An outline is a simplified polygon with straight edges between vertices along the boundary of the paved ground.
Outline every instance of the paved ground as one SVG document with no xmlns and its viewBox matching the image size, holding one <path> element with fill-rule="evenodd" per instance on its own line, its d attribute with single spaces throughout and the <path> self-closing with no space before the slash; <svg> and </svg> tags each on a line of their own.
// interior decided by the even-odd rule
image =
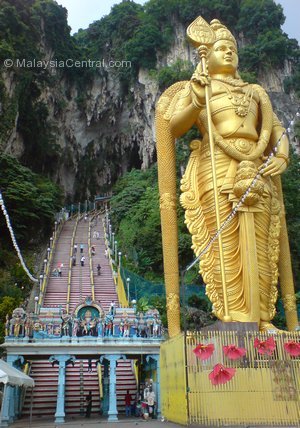
<svg viewBox="0 0 300 428">
<path fill-rule="evenodd" d="M 94 428 L 98 427 L 105 428 L 121 428 L 122 425 L 125 428 L 133 428 L 137 427 L 146 428 L 180 428 L 180 425 L 175 424 L 170 422 L 163 422 L 160 420 L 150 420 L 146 421 L 141 419 L 135 418 L 122 418 L 117 422 L 112 423 L 108 423 L 106 419 L 100 418 L 95 418 L 87 419 L 83 417 L 77 419 L 66 421 L 63 425 L 58 425 L 48 420 L 43 420 L 39 421 L 34 420 L 30 426 L 29 420 L 20 420 L 9 426 L 12 428 L 54 428 L 58 427 L 75 428 Z"/>
<path fill-rule="evenodd" d="M 179 425 L 171 422 L 158 420 L 150 420 L 146 421 L 138 418 L 129 418 L 121 417 L 118 422 L 108 423 L 106 419 L 102 418 L 94 418 L 88 419 L 81 417 L 73 420 L 67 420 L 63 425 L 57 425 L 49 420 L 33 421 L 31 425 L 28 420 L 20 420 L 9 426 L 11 428 L 83 428 L 95 428 L 99 426 L 99 428 L 168 428 L 180 428 L 185 426 Z M 247 428 L 273 428 L 275 427 L 259 426 L 261 427 L 254 426 L 247 426 Z M 196 425 L 190 425 L 189 428 L 205 428 L 204 426 Z M 231 427 L 226 424 L 226 428 L 242 428 L 240 427 Z M 296 428 L 294 427 L 282 426 L 279 428 Z"/>
</svg>

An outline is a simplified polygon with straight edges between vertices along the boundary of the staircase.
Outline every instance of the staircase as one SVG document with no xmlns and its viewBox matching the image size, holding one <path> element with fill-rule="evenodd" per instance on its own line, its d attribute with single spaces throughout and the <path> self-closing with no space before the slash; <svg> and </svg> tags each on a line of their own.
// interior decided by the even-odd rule
<svg viewBox="0 0 300 428">
<path fill-rule="evenodd" d="M 96 217 L 93 222 L 93 226 L 91 229 L 91 245 L 95 247 L 96 253 L 92 258 L 92 262 L 94 278 L 95 296 L 95 300 L 100 303 L 104 311 L 108 312 L 111 302 L 114 301 L 115 303 L 115 307 L 118 307 L 118 298 L 108 257 L 105 257 L 105 251 L 106 247 L 105 244 L 104 231 L 103 227 L 102 218 Z M 101 269 L 101 274 L 99 277 L 97 274 L 97 266 L 99 262 Z"/>
<path fill-rule="evenodd" d="M 52 261 L 50 277 L 47 286 L 44 298 L 43 305 L 45 307 L 56 307 L 60 306 L 65 309 L 67 300 L 68 282 L 68 275 L 70 256 L 70 249 L 72 238 L 74 228 L 76 224 L 76 220 L 71 220 L 64 224 L 63 228 L 57 241 L 53 259 Z M 53 270 L 62 265 L 63 263 L 63 267 L 61 267 L 62 275 L 61 277 L 57 277 L 53 276 Z"/>
<path fill-rule="evenodd" d="M 33 417 L 53 417 L 56 411 L 58 376 L 58 367 L 56 364 L 53 368 L 47 360 L 38 360 L 32 362 L 29 375 L 34 379 L 35 385 L 33 389 L 33 404 L 32 413 Z M 31 389 L 27 389 L 23 407 L 22 416 L 30 416 Z"/>
<path fill-rule="evenodd" d="M 84 416 L 86 408 L 86 396 L 92 390 L 92 415 L 99 416 L 101 403 L 100 399 L 98 373 L 95 363 L 96 360 L 92 360 L 92 372 L 88 373 L 88 359 L 77 359 L 74 368 L 71 364 L 66 367 L 65 402 L 65 412 L 67 417 Z M 105 242 L 102 217 L 98 216 L 91 220 L 91 246 L 95 247 L 96 252 L 92 257 L 92 267 L 94 279 L 95 300 L 101 305 L 105 312 L 108 312 L 112 299 L 118 309 L 118 299 L 109 260 L 105 255 Z M 49 308 L 59 308 L 66 309 L 68 292 L 68 276 L 73 232 L 77 221 L 72 219 L 65 223 L 56 244 L 51 270 L 63 264 L 61 277 L 50 276 L 43 300 L 44 312 Z M 77 245 L 76 264 L 71 270 L 71 283 L 69 305 L 69 313 L 72 314 L 77 305 L 87 297 L 92 295 L 88 246 L 89 222 L 82 219 L 78 222 L 74 241 Z M 33 401 L 33 417 L 39 417 L 43 416 L 54 418 L 56 410 L 58 375 L 58 365 L 52 366 L 47 360 L 32 361 L 31 374 L 35 382 Z M 117 368 L 117 406 L 120 413 L 125 413 L 124 397 L 128 389 L 134 400 L 137 388 L 136 382 L 132 368 L 131 360 L 119 360 Z M 31 391 L 25 394 L 24 405 L 22 415 L 28 417 L 30 413 Z M 80 261 L 82 253 L 85 257 L 85 265 L 81 268 Z M 97 263 L 101 264 L 101 276 L 97 275 Z M 119 308 L 116 315 L 120 317 L 123 310 Z M 83 254 L 80 250 L 80 244 L 84 245 Z M 56 316 L 60 317 L 59 309 Z M 69 351 L 72 356 L 72 346 Z"/>
<path fill-rule="evenodd" d="M 78 223 L 74 241 L 78 246 L 76 257 L 76 266 L 72 266 L 71 277 L 70 299 L 69 302 L 69 313 L 72 314 L 77 305 L 87 297 L 92 295 L 92 291 L 90 277 L 89 251 L 88 244 L 89 222 L 82 219 Z M 81 266 L 80 260 L 83 255 L 85 257 L 84 266 Z M 80 245 L 83 245 L 83 250 L 81 253 Z"/>
<path fill-rule="evenodd" d="M 132 365 L 135 362 L 132 360 L 118 360 L 118 363 L 116 371 L 117 375 L 117 383 L 116 387 L 117 395 L 117 408 L 119 413 L 125 413 L 125 396 L 128 390 L 131 395 L 132 399 L 132 405 L 136 395 L 137 390 L 137 386 Z"/>
<path fill-rule="evenodd" d="M 76 360 L 74 367 L 71 365 L 67 366 L 66 371 L 66 385 L 65 408 L 66 416 L 77 416 L 85 414 L 86 406 L 86 398 L 89 392 L 92 391 L 92 414 L 98 416 L 100 413 L 100 401 L 99 382 L 96 364 L 96 360 L 92 360 L 92 372 L 88 372 L 88 359 L 84 360 Z"/>
</svg>

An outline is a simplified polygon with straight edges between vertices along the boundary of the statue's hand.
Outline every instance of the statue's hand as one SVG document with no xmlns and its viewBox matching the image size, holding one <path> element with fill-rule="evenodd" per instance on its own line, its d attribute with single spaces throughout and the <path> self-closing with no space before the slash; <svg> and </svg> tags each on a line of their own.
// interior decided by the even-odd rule
<svg viewBox="0 0 300 428">
<path fill-rule="evenodd" d="M 277 158 L 276 156 L 273 156 L 268 163 L 267 167 L 263 170 L 262 175 L 265 176 L 275 176 L 283 173 L 287 167 L 287 163 L 285 159 L 281 158 Z M 263 165 L 259 166 L 259 170 L 263 169 Z M 264 161 L 268 158 L 267 157 L 263 157 L 263 161 Z"/>
<path fill-rule="evenodd" d="M 191 87 L 192 100 L 194 105 L 199 108 L 203 108 L 204 107 L 206 102 L 205 99 L 205 88 L 206 86 L 210 87 L 210 79 L 208 75 L 200 70 L 198 65 L 195 71 L 192 76 L 190 83 Z"/>
<path fill-rule="evenodd" d="M 198 81 L 192 81 L 190 82 L 191 90 L 192 101 L 194 105 L 194 106 L 201 109 L 202 108 L 204 108 L 206 103 L 205 98 L 205 85 L 203 85 Z"/>
<path fill-rule="evenodd" d="M 208 74 L 200 70 L 198 65 L 196 69 L 191 78 L 191 82 L 196 82 L 198 83 L 202 86 L 209 86 L 210 84 L 210 79 Z"/>
</svg>

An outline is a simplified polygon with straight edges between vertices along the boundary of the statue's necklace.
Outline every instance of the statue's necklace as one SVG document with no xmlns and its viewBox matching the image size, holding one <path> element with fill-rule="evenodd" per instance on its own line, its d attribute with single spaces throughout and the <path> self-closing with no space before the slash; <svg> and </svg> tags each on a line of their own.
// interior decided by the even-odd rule
<svg viewBox="0 0 300 428">
<path fill-rule="evenodd" d="M 216 80 L 230 85 L 236 87 L 243 87 L 248 85 L 248 83 L 243 81 L 240 79 L 239 79 L 229 76 L 225 77 L 213 77 L 213 80 Z"/>
<path fill-rule="evenodd" d="M 231 77 L 225 78 L 219 78 L 213 79 L 222 82 L 225 89 L 228 95 L 228 98 L 235 109 L 235 113 L 240 117 L 246 117 L 250 109 L 251 102 L 253 95 L 253 90 L 250 84 L 245 93 L 234 93 L 229 89 L 227 85 L 229 85 L 240 88 L 248 85 L 248 84 L 239 79 L 235 79 Z"/>
</svg>

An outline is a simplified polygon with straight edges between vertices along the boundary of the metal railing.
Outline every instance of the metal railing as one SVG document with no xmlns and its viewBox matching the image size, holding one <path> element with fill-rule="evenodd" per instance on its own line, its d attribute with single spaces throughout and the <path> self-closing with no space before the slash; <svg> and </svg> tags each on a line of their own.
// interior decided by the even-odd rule
<svg viewBox="0 0 300 428">
<path fill-rule="evenodd" d="M 67 294 L 66 309 L 67 315 L 69 312 L 70 301 L 71 287 L 71 282 L 72 272 L 73 262 L 72 258 L 73 258 L 74 247 L 75 237 L 79 220 L 81 219 L 80 214 L 78 214 L 76 218 L 76 220 L 73 231 L 70 247 L 69 269 L 68 272 L 68 287 Z"/>
<path fill-rule="evenodd" d="M 51 273 L 53 255 L 56 247 L 57 241 L 59 237 L 65 221 L 66 220 L 62 219 L 59 224 L 55 223 L 55 226 L 53 234 L 51 238 L 50 239 L 50 245 L 47 249 L 47 257 L 44 261 L 44 266 L 43 268 L 44 272 L 40 287 L 38 303 L 36 310 L 37 314 L 42 305 L 45 294 Z"/>
</svg>

